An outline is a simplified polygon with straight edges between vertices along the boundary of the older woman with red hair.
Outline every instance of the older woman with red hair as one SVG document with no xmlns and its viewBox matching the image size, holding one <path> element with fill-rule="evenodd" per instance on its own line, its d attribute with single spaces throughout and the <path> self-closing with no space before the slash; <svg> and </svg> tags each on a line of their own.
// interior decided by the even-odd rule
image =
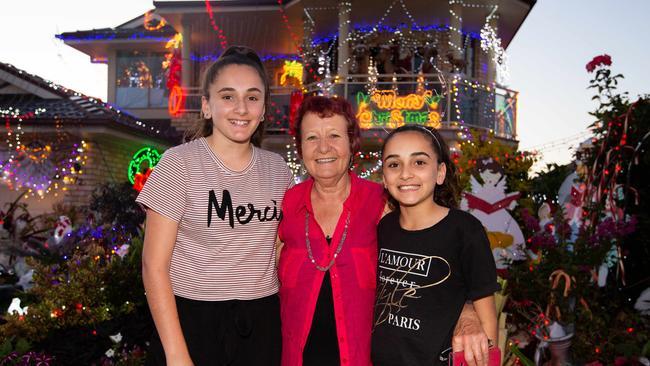
<svg viewBox="0 0 650 366">
<path fill-rule="evenodd" d="M 314 96 L 305 99 L 299 108 L 293 133 L 297 143 L 297 149 L 310 178 L 287 191 L 282 204 L 283 218 L 279 227 L 279 238 L 283 242 L 278 267 L 278 276 L 281 283 L 280 294 L 283 345 L 282 366 L 346 365 L 371 366 L 370 347 L 376 284 L 377 252 L 376 226 L 385 211 L 384 189 L 381 185 L 358 177 L 350 171 L 353 157 L 360 149 L 360 130 L 350 104 L 345 99 Z M 464 341 L 468 349 L 475 349 L 473 338 L 483 337 L 479 322 L 476 318 L 469 336 Z"/>
</svg>

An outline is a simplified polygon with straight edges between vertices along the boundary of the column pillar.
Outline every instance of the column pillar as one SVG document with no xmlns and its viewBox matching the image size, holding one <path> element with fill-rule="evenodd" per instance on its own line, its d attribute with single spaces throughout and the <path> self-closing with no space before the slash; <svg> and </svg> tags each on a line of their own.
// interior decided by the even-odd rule
<svg viewBox="0 0 650 366">
<path fill-rule="evenodd" d="M 449 35 L 449 43 L 452 55 L 454 59 L 462 59 L 463 56 L 460 50 L 462 50 L 462 29 L 463 25 L 462 18 L 463 7 L 460 1 L 451 0 L 449 3 L 450 9 L 450 15 L 449 24 L 450 28 Z"/>
<path fill-rule="evenodd" d="M 339 29 L 338 46 L 338 57 L 337 61 L 338 68 L 338 72 L 337 72 L 341 79 L 345 80 L 345 78 L 348 74 L 349 64 L 347 61 L 349 57 L 349 47 L 347 39 L 349 35 L 349 30 L 351 7 L 351 0 L 340 0 L 339 5 L 339 12 L 338 16 L 339 24 L 338 31 Z"/>
<path fill-rule="evenodd" d="M 314 30 L 314 21 L 306 10 L 304 10 L 302 18 L 303 22 L 303 39 L 302 50 L 304 54 L 300 55 L 303 59 L 304 70 L 303 75 L 303 86 L 313 82 L 313 76 L 307 71 L 310 66 L 313 66 L 314 62 L 313 58 L 316 57 L 312 45 L 312 37 Z"/>
<path fill-rule="evenodd" d="M 489 60 L 488 61 L 487 75 L 486 75 L 488 83 L 496 82 L 497 74 L 497 67 L 495 59 L 496 53 L 493 46 L 489 48 L 488 55 Z M 498 35 L 498 26 L 499 14 L 495 12 L 489 16 L 486 20 L 488 22 L 489 26 L 493 28 L 496 34 Z"/>
</svg>

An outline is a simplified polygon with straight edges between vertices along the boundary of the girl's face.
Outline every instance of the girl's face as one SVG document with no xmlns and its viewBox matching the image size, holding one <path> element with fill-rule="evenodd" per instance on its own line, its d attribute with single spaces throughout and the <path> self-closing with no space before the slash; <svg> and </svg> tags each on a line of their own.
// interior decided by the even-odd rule
<svg viewBox="0 0 650 366">
<path fill-rule="evenodd" d="M 209 89 L 209 99 L 202 97 L 202 112 L 206 118 L 212 119 L 214 134 L 236 143 L 249 143 L 251 138 L 261 121 L 264 114 L 264 85 L 257 71 L 252 66 L 231 64 L 220 70 Z"/>
<path fill-rule="evenodd" d="M 432 203 L 436 184 L 443 184 L 446 173 L 446 167 L 444 163 L 437 163 L 438 158 L 431 145 L 431 140 L 418 131 L 405 131 L 393 136 L 386 145 L 383 154 L 383 181 L 390 194 L 399 202 L 400 206 L 409 207 Z"/>
</svg>

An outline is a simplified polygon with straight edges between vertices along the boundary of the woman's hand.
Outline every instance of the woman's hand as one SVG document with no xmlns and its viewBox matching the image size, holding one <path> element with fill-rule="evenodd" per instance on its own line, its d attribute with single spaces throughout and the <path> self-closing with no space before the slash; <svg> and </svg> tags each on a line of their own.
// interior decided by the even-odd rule
<svg viewBox="0 0 650 366">
<path fill-rule="evenodd" d="M 469 366 L 488 366 L 488 338 L 483 328 L 476 312 L 472 304 L 465 304 L 455 329 L 452 341 L 452 348 L 453 352 L 463 352 L 466 361 Z"/>
</svg>

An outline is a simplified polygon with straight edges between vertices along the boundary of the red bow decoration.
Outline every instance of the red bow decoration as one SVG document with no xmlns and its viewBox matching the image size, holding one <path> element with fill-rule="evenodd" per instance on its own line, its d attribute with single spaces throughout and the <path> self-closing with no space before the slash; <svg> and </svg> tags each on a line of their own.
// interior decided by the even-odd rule
<svg viewBox="0 0 650 366">
<path fill-rule="evenodd" d="M 144 172 L 146 173 L 136 173 L 135 177 L 134 178 L 134 183 L 133 187 L 136 191 L 140 192 L 146 182 L 152 171 L 153 170 L 149 168 Z"/>
</svg>

